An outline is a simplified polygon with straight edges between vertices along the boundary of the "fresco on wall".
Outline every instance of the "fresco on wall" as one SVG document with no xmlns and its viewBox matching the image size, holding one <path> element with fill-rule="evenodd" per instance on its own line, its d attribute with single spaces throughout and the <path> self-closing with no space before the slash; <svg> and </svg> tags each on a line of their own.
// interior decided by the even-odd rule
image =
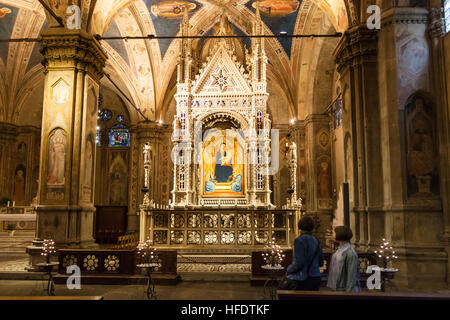
<svg viewBox="0 0 450 320">
<path fill-rule="evenodd" d="M 244 196 L 244 142 L 241 136 L 233 130 L 211 130 L 204 139 L 202 156 L 203 158 L 203 194 L 206 196 Z"/>
<path fill-rule="evenodd" d="M 0 3 L 0 37 L 3 39 L 7 39 L 11 38 L 12 33 L 14 26 L 19 10 L 20 9 L 10 6 L 5 5 Z M 9 43 L 0 43 L 0 57 L 5 64 L 8 56 Z"/>
<path fill-rule="evenodd" d="M 167 1 L 162 1 L 158 3 L 151 6 L 151 13 L 158 17 L 162 17 L 172 19 L 181 18 L 184 14 L 187 9 L 188 14 L 189 13 L 196 9 L 197 5 L 193 3 L 185 1 L 175 0 L 165 0 Z"/>
<path fill-rule="evenodd" d="M 128 178 L 127 167 L 121 153 L 116 153 L 112 155 L 113 159 L 111 163 L 110 172 L 110 186 L 109 199 L 110 205 L 126 205 L 128 200 Z"/>
<path fill-rule="evenodd" d="M 253 8 L 258 8 L 262 14 L 267 16 L 278 17 L 282 17 L 290 14 L 297 11 L 299 7 L 299 1 L 281 0 L 261 0 L 259 1 L 255 1 L 252 5 Z"/>
<path fill-rule="evenodd" d="M 62 129 L 57 129 L 50 138 L 49 142 L 48 161 L 48 167 L 47 184 L 50 186 L 65 186 L 65 171 L 66 161 L 67 139 L 65 134 Z"/>
<path fill-rule="evenodd" d="M 14 180 L 13 199 L 16 203 L 16 205 L 24 205 L 25 203 L 25 194 L 26 174 L 26 170 L 24 166 L 22 165 L 18 165 L 15 170 Z"/>
<path fill-rule="evenodd" d="M 318 162 L 317 174 L 318 188 L 318 194 L 319 198 L 323 199 L 327 199 L 331 198 L 332 194 L 331 175 L 331 169 L 330 162 L 325 158 L 321 158 Z"/>
<path fill-rule="evenodd" d="M 417 195 L 440 195 L 440 190 L 438 168 L 438 156 L 434 125 L 434 115 L 432 106 L 419 97 L 415 97 L 410 100 L 405 110 L 406 121 L 407 153 L 408 185 L 408 196 Z"/>
<path fill-rule="evenodd" d="M 130 62 L 127 50 L 126 49 L 124 41 L 112 40 L 106 40 L 109 45 L 117 52 L 128 65 L 130 65 Z M 105 37 L 118 37 L 122 36 L 118 27 L 117 24 L 116 20 L 113 20 L 110 25 L 106 33 L 105 32 Z"/>
<path fill-rule="evenodd" d="M 0 8 L 0 19 L 4 18 L 4 17 L 12 12 L 12 10 L 6 7 L 2 7 L 4 8 Z"/>
<path fill-rule="evenodd" d="M 398 98 L 399 106 L 404 106 L 408 97 L 418 90 L 427 90 L 428 86 L 429 50 L 429 47 L 426 41 L 425 35 L 426 29 L 426 25 L 421 25 L 415 28 L 408 28 L 408 25 L 399 25 L 396 29 L 397 56 L 398 70 Z"/>
<path fill-rule="evenodd" d="M 86 142 L 84 156 L 85 154 L 84 183 L 83 194 L 84 200 L 90 200 L 91 196 L 92 188 L 93 183 L 92 182 L 93 178 L 94 156 L 94 146 L 93 139 L 91 135 L 89 135 Z"/>
<path fill-rule="evenodd" d="M 285 32 L 293 35 L 297 19 L 298 11 L 302 1 L 282 0 L 258 0 L 253 2 L 249 1 L 247 5 L 254 13 L 258 7 L 259 8 L 262 20 L 271 30 L 275 34 L 280 34 L 280 32 Z M 279 38 L 278 40 L 288 56 L 289 57 L 291 56 L 292 38 Z"/>
<path fill-rule="evenodd" d="M 186 9 L 190 16 L 199 9 L 202 5 L 198 2 L 194 1 L 174 0 L 159 1 L 155 0 L 144 0 L 145 3 L 150 13 L 157 36 L 172 36 L 178 34 L 180 27 L 180 23 Z M 173 39 L 158 39 L 161 53 L 163 58 Z"/>
</svg>

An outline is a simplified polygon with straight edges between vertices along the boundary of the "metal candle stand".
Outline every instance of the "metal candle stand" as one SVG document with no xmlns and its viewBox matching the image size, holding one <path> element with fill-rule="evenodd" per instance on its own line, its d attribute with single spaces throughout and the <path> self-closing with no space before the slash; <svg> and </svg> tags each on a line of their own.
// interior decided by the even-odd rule
<svg viewBox="0 0 450 320">
<path fill-rule="evenodd" d="M 137 267 L 146 270 L 147 278 L 147 282 L 146 293 L 147 297 L 149 300 L 153 299 L 157 300 L 157 293 L 156 295 L 155 285 L 154 281 L 152 277 L 152 272 L 155 268 L 161 266 L 157 263 L 145 263 L 141 264 L 138 264 Z"/>
<path fill-rule="evenodd" d="M 276 266 L 270 265 L 265 265 L 261 267 L 261 268 L 268 271 L 269 275 L 269 279 L 267 280 L 266 281 L 263 288 L 264 292 L 264 300 L 266 297 L 266 290 L 269 289 L 269 293 L 270 297 L 271 300 L 275 300 L 277 295 L 276 293 L 278 284 L 277 277 L 278 273 L 283 270 L 286 269 L 280 265 Z"/>
<path fill-rule="evenodd" d="M 52 274 L 54 267 L 58 266 L 59 265 L 58 261 L 53 263 L 40 263 L 35 265 L 44 272 L 48 274 L 48 278 L 47 289 L 44 290 L 47 292 L 48 296 L 55 296 L 55 292 L 54 279 L 52 275 Z"/>
</svg>

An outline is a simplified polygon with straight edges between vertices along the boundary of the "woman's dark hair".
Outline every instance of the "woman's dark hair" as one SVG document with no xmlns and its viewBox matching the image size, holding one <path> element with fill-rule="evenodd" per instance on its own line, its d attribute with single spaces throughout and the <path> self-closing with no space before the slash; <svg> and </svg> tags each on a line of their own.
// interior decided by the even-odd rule
<svg viewBox="0 0 450 320">
<path fill-rule="evenodd" d="M 349 228 L 345 226 L 339 226 L 335 228 L 335 237 L 336 241 L 349 241 L 353 236 L 352 230 Z"/>
<path fill-rule="evenodd" d="M 314 227 L 314 223 L 313 219 L 309 216 L 305 216 L 301 218 L 298 224 L 298 228 L 301 230 L 310 232 L 313 231 Z"/>
</svg>

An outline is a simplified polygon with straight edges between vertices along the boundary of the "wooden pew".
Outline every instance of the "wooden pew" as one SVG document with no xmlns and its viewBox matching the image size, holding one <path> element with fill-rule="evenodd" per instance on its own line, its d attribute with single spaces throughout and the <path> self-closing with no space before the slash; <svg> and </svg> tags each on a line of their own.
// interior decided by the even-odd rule
<svg viewBox="0 0 450 320">
<path fill-rule="evenodd" d="M 331 300 L 344 301 L 362 301 L 393 300 L 391 301 L 408 300 L 412 301 L 419 300 L 441 300 L 450 301 L 450 295 L 418 293 L 392 293 L 370 292 L 353 293 L 326 291 L 293 291 L 277 290 L 279 300 L 320 301 L 327 301 Z"/>
<path fill-rule="evenodd" d="M 117 245 L 113 245 L 112 249 L 135 249 L 139 243 L 139 235 L 135 234 L 128 234 L 130 235 L 126 235 L 120 236 L 118 238 Z"/>
</svg>

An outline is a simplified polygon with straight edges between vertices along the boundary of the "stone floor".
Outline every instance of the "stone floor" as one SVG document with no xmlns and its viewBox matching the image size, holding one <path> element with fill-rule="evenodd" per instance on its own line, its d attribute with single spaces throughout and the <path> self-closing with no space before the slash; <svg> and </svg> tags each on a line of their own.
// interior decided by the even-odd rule
<svg viewBox="0 0 450 320">
<path fill-rule="evenodd" d="M 25 271 L 25 267 L 29 265 L 28 264 L 29 259 L 27 255 L 0 255 L 0 272 L 18 272 Z"/>
<path fill-rule="evenodd" d="M 250 286 L 249 282 L 187 282 L 182 282 L 175 286 L 156 286 L 157 295 L 159 300 L 263 300 L 263 288 Z M 144 285 L 88 285 L 82 286 L 81 290 L 70 290 L 64 285 L 56 285 L 55 293 L 59 296 L 103 296 L 105 300 L 141 300 L 146 299 Z M 0 280 L 0 296 L 40 296 L 45 295 L 44 289 L 46 285 L 45 278 L 41 280 L 15 281 L 13 280 Z"/>
</svg>

